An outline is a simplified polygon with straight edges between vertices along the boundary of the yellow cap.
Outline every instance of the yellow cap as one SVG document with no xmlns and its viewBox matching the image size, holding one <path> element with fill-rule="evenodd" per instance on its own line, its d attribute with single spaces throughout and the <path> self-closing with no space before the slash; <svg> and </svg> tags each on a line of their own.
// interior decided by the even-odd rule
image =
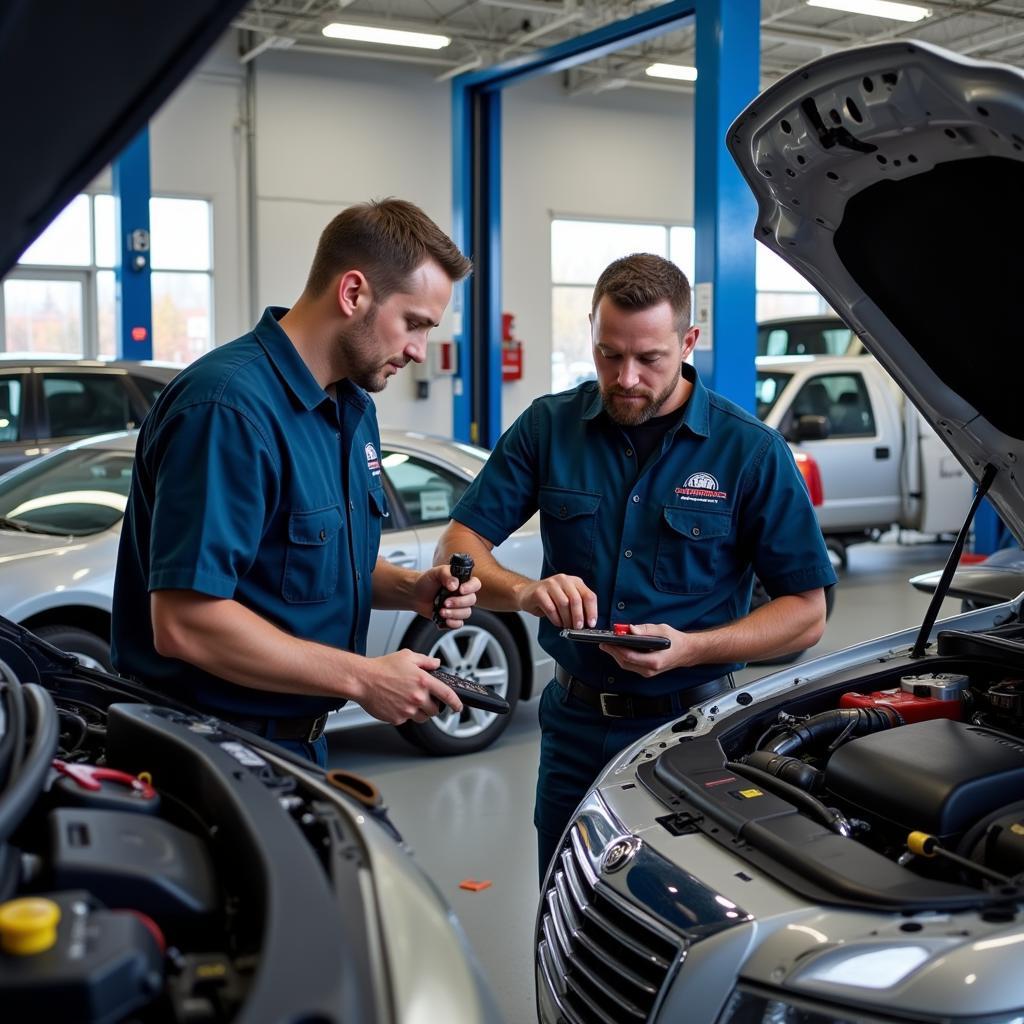
<svg viewBox="0 0 1024 1024">
<path fill-rule="evenodd" d="M 933 836 L 921 831 L 915 831 L 908 834 L 907 843 L 908 850 L 912 853 L 928 857 L 935 856 L 935 848 L 937 844 Z"/>
<path fill-rule="evenodd" d="M 57 940 L 57 928 L 61 914 L 59 905 L 48 898 L 28 897 L 9 901 L 0 905 L 0 948 L 9 954 L 27 956 L 47 951 L 54 946 Z"/>
</svg>

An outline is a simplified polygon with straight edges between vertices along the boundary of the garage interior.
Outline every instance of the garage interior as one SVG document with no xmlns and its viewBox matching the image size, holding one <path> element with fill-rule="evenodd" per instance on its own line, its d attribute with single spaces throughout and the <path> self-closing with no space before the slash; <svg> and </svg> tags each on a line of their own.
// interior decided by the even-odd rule
<svg viewBox="0 0 1024 1024">
<path fill-rule="evenodd" d="M 3 278 L 0 294 L 0 472 L 93 435 L 137 428 L 170 373 L 250 329 L 265 309 L 299 296 L 320 230 L 339 210 L 368 198 L 401 197 L 419 205 L 473 255 L 477 267 L 434 331 L 423 366 L 410 366 L 375 397 L 392 491 L 402 509 L 391 526 L 420 529 L 427 552 L 467 483 L 416 448 L 420 434 L 490 448 L 534 399 L 593 379 L 589 298 L 600 270 L 620 254 L 646 250 L 670 258 L 699 286 L 694 310 L 708 337 L 693 359 L 706 383 L 810 450 L 844 438 L 891 457 L 877 396 L 851 366 L 868 355 L 815 286 L 753 238 L 758 210 L 725 149 L 724 131 L 747 102 L 810 60 L 866 44 L 924 41 L 966 57 L 1024 68 L 1024 0 L 923 0 L 921 9 L 899 2 L 880 15 L 817 0 L 698 0 L 691 4 L 580 0 L 251 0 L 125 151 L 73 198 Z M 512 1024 L 534 1022 L 538 864 L 532 815 L 539 746 L 537 703 L 547 678 L 537 678 L 499 736 L 482 750 L 446 755 L 367 718 L 329 732 L 329 768 L 358 772 L 374 782 L 413 855 L 460 920 L 503 1018 Z M 794 665 L 922 623 L 931 601 L 909 578 L 943 568 L 975 488 L 944 449 L 931 508 L 901 509 L 898 493 L 862 527 L 839 522 L 828 543 L 840 578 L 824 637 Z M 108 664 L 109 606 L 65 612 L 21 599 L 24 576 L 8 586 L 0 558 L 0 612 L 104 670 Z M 76 469 L 63 488 L 105 487 L 124 498 L 131 471 L 129 444 Z M 772 422 L 771 404 L 784 392 L 773 359 L 809 359 L 826 382 L 808 385 L 789 421 Z M 974 520 L 966 561 L 1016 544 L 987 502 Z M 380 27 L 447 39 L 430 50 L 372 40 Z M 420 555 L 385 529 L 382 556 L 423 569 Z M 824 501 L 863 497 L 857 481 L 824 479 Z M 147 237 L 121 253 L 117 225 L 142 224 Z M 802 419 L 828 420 L 828 435 L 787 434 Z M 124 370 L 124 392 L 98 381 L 100 363 Z M 409 641 L 405 625 L 380 629 L 392 648 Z M 753 664 L 736 676 L 740 688 L 774 669 Z M 961 599 L 944 599 L 939 618 L 959 614 Z M 26 502 L 14 497 L 0 512 L 13 519 Z M 893 460 L 887 486 L 907 489 Z M 133 276 L 127 264 L 133 250 L 145 272 Z"/>
</svg>

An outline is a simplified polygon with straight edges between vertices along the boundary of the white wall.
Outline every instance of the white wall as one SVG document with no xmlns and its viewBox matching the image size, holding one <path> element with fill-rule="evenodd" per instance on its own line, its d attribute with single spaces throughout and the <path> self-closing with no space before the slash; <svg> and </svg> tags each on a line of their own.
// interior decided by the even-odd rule
<svg viewBox="0 0 1024 1024">
<path fill-rule="evenodd" d="M 245 71 L 236 61 L 233 41 L 227 39 L 154 118 L 151 135 L 153 191 L 206 196 L 215 202 L 216 338 L 223 343 L 249 328 L 266 304 L 289 305 L 300 292 L 322 227 L 346 204 L 394 194 L 418 203 L 446 230 L 451 226 L 450 85 L 433 81 L 436 71 L 407 64 L 272 51 L 255 60 L 255 224 L 250 238 L 245 113 Z M 685 95 L 636 89 L 570 99 L 563 94 L 560 76 L 548 76 L 508 90 L 503 97 L 503 212 L 504 308 L 516 314 L 517 333 L 525 342 L 525 380 L 503 385 L 503 420 L 506 425 L 536 396 L 550 389 L 550 221 L 556 215 L 692 223 L 692 99 Z M 432 382 L 430 401 L 417 400 L 411 371 L 404 372 L 376 397 L 382 423 L 442 433 L 451 432 L 451 390 L 447 381 Z M 256 295 L 249 297 L 250 260 L 256 260 Z M 434 335 L 451 336 L 450 315 Z"/>
</svg>

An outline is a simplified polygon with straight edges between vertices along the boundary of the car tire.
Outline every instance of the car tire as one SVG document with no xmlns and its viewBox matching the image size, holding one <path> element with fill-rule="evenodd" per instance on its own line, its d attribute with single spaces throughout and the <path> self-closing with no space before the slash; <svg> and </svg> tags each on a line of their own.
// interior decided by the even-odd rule
<svg viewBox="0 0 1024 1024">
<path fill-rule="evenodd" d="M 782 666 L 791 664 L 797 660 L 804 654 L 806 650 L 801 650 L 776 657 L 750 661 L 750 665 L 765 666 Z M 760 580 L 755 576 L 751 602 L 751 611 L 767 603 L 771 600 Z M 836 586 L 825 587 L 826 607 L 826 621 L 830 618 L 834 607 Z"/>
<path fill-rule="evenodd" d="M 69 653 L 74 654 L 85 667 L 98 669 L 108 672 L 113 672 L 109 643 L 98 636 L 79 627 L 51 624 L 32 629 L 35 634 L 49 643 Z"/>
<path fill-rule="evenodd" d="M 467 624 L 455 630 L 440 630 L 430 622 L 422 622 L 413 627 L 405 638 L 404 646 L 441 659 L 442 668 L 480 683 L 505 699 L 514 710 L 521 692 L 522 660 L 511 632 L 495 614 L 475 609 Z M 475 752 L 492 744 L 508 726 L 512 714 L 499 715 L 466 707 L 460 715 L 446 709 L 422 724 L 409 722 L 397 727 L 399 732 L 410 743 L 431 755 L 446 756 Z"/>
</svg>

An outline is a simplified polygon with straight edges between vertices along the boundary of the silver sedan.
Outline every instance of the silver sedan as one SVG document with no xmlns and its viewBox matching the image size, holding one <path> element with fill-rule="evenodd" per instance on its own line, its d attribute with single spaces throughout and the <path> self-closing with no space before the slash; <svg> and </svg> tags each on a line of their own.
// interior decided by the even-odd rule
<svg viewBox="0 0 1024 1024">
<path fill-rule="evenodd" d="M 0 477 L 0 612 L 94 667 L 110 670 L 109 636 L 113 585 L 120 528 L 132 473 L 136 433 L 122 432 L 76 443 Z M 439 657 L 445 668 L 483 684 L 513 704 L 538 692 L 551 675 L 552 662 L 537 644 L 537 621 L 533 616 L 475 611 L 467 626 L 442 634 L 428 621 L 409 611 L 373 611 L 369 625 L 368 654 L 373 657 L 405 646 Z M 485 449 L 417 433 L 383 430 L 382 463 L 391 516 L 386 520 L 379 554 L 391 562 L 414 569 L 429 568 L 438 537 L 449 520 L 450 511 L 488 457 Z M 398 727 L 404 738 L 431 754 L 456 754 L 479 750 L 496 740 L 511 718 L 467 708 L 461 715 L 446 711 L 420 726 L 412 723 Z M 537 576 L 543 554 L 536 516 L 495 551 L 505 565 L 526 575 Z M 343 729 L 375 722 L 358 705 L 350 704 L 332 716 L 329 728 Z"/>
</svg>

